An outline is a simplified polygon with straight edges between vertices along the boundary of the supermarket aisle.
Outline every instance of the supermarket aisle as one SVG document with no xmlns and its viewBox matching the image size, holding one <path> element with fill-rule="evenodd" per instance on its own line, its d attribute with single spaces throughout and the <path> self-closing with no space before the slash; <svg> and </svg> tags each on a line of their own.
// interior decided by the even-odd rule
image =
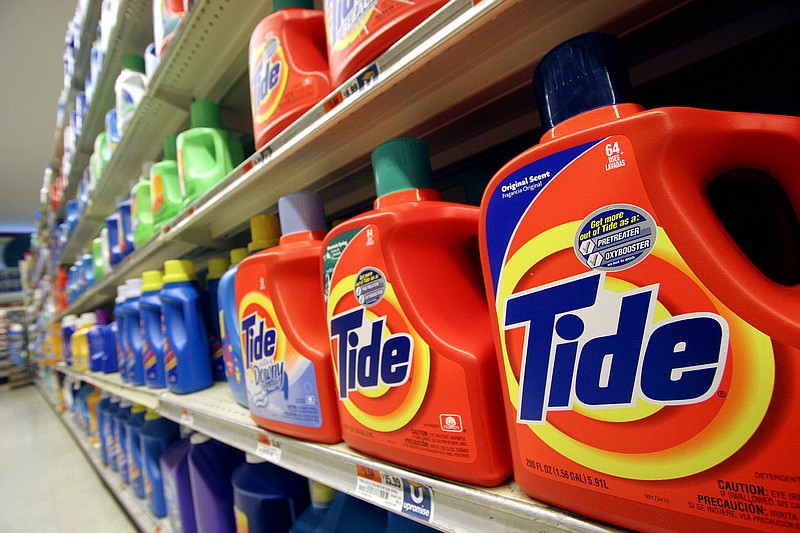
<svg viewBox="0 0 800 533">
<path fill-rule="evenodd" d="M 131 532 L 136 530 L 94 471 L 73 439 L 37 390 L 32 386 L 12 390 L 4 385 L 0 390 L 0 495 L 0 532 L 69 532 L 88 531 Z"/>
</svg>

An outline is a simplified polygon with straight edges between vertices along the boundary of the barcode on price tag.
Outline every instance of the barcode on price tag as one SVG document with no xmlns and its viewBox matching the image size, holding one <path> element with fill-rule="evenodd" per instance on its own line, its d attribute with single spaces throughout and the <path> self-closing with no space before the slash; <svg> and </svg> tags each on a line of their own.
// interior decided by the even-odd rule
<svg viewBox="0 0 800 533">
<path fill-rule="evenodd" d="M 278 440 L 271 438 L 267 435 L 262 434 L 258 434 L 258 440 L 255 454 L 274 463 L 279 463 L 282 455 L 281 444 Z"/>
<path fill-rule="evenodd" d="M 356 494 L 367 500 L 386 508 L 399 512 L 402 510 L 403 497 L 402 482 L 399 477 L 387 475 L 372 468 L 357 465 L 357 476 Z"/>
</svg>

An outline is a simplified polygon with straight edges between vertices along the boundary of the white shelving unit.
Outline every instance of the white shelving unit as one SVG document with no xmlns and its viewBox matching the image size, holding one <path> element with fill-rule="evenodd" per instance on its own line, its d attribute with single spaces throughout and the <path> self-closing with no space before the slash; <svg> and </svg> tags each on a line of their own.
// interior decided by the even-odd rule
<svg viewBox="0 0 800 533">
<path fill-rule="evenodd" d="M 140 531 L 148 533 L 170 533 L 171 531 L 167 521 L 159 518 L 152 514 L 147 506 L 146 501 L 138 498 L 132 489 L 124 483 L 116 472 L 102 462 L 99 446 L 93 445 L 69 413 L 60 413 L 56 402 L 40 383 L 36 383 L 39 391 L 67 429 L 99 476 L 108 489 L 114 496 L 136 526 Z"/>
<path fill-rule="evenodd" d="M 444 531 L 495 531 L 499 527 L 509 531 L 554 531 L 608 532 L 620 530 L 611 526 L 590 520 L 531 499 L 525 495 L 516 483 L 509 481 L 497 488 L 484 488 L 457 483 L 407 469 L 361 454 L 344 444 L 326 445 L 306 442 L 262 429 L 255 425 L 246 409 L 236 404 L 226 383 L 215 383 L 213 387 L 193 394 L 179 395 L 167 391 L 129 385 L 121 380 L 118 373 L 110 374 L 77 371 L 64 365 L 57 365 L 56 370 L 75 380 L 83 381 L 120 397 L 153 409 L 165 417 L 249 453 L 257 454 L 272 462 L 341 491 L 366 499 L 391 510 L 391 499 L 368 498 L 359 470 L 370 469 L 395 478 L 427 487 L 432 493 L 434 512 L 430 525 Z"/>
</svg>

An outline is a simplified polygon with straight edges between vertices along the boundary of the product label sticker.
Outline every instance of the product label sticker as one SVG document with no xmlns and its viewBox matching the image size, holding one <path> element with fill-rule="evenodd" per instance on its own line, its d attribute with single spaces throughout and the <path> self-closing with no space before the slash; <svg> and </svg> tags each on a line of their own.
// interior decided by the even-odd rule
<svg viewBox="0 0 800 533">
<path fill-rule="evenodd" d="M 381 271 L 373 267 L 366 267 L 357 274 L 354 285 L 354 293 L 359 303 L 366 307 L 370 307 L 376 304 L 382 300 L 386 291 L 386 277 Z"/>
<path fill-rule="evenodd" d="M 384 473 L 378 470 L 361 465 L 357 465 L 357 476 L 356 494 L 369 501 L 384 508 L 428 523 L 432 522 L 434 514 L 434 502 L 433 491 L 430 487 L 417 483 L 411 482 L 400 477 Z"/>
<path fill-rule="evenodd" d="M 625 204 L 617 204 L 603 207 L 593 212 L 580 223 L 574 239 L 574 249 L 577 256 L 586 266 L 595 270 L 610 271 L 618 271 L 634 266 L 646 258 L 655 247 L 657 235 L 657 229 L 654 218 L 644 210 L 636 206 Z"/>
<path fill-rule="evenodd" d="M 265 434 L 259 433 L 257 437 L 256 455 L 257 455 L 271 462 L 276 464 L 280 463 L 282 452 L 282 447 L 280 441 Z"/>
<path fill-rule="evenodd" d="M 179 417 L 179 423 L 185 426 L 192 426 L 194 423 L 194 417 L 186 408 L 181 408 L 181 413 Z"/>
</svg>

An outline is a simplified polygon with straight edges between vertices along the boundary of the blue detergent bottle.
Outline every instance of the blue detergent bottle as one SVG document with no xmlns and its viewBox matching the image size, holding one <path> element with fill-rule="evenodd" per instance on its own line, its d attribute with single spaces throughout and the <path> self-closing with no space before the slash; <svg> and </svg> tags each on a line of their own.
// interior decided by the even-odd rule
<svg viewBox="0 0 800 533">
<path fill-rule="evenodd" d="M 237 532 L 259 532 L 263 531 L 288 532 L 309 504 L 309 495 L 306 478 L 268 462 L 264 459 L 252 454 L 246 454 L 245 463 L 236 468 L 231 475 L 231 483 L 233 487 L 234 509 Z"/>
<path fill-rule="evenodd" d="M 132 402 L 122 399 L 120 403 L 114 426 L 114 437 L 115 435 L 117 453 L 116 455 L 117 469 L 122 479 L 125 484 L 129 484 L 127 436 L 127 428 L 126 423 L 131 414 L 132 406 Z"/>
<path fill-rule="evenodd" d="M 74 314 L 68 314 L 62 318 L 61 325 L 62 329 L 63 347 L 64 362 L 69 366 L 72 366 L 72 361 L 71 338 L 77 328 L 77 324 L 78 316 Z"/>
<path fill-rule="evenodd" d="M 119 356 L 118 351 L 119 347 L 118 334 L 118 324 L 115 320 L 108 325 L 104 334 L 107 348 L 104 353 L 101 359 L 101 370 L 105 373 L 113 373 L 119 371 L 118 360 Z"/>
<path fill-rule="evenodd" d="M 329 511 L 336 494 L 335 490 L 314 480 L 308 479 L 308 487 L 311 503 L 302 514 L 294 523 L 290 531 L 292 533 L 312 533 L 316 532 L 318 527 Z"/>
<path fill-rule="evenodd" d="M 127 363 L 127 373 L 130 383 L 134 385 L 144 385 L 143 343 L 143 339 L 141 327 L 139 299 L 141 295 L 143 283 L 142 278 L 133 278 L 126 281 L 125 285 L 126 295 L 126 300 L 123 306 L 125 332 L 124 335 L 128 344 Z"/>
<path fill-rule="evenodd" d="M 123 255 L 120 246 L 120 216 L 118 212 L 115 212 L 105 219 L 106 227 L 108 231 L 108 235 L 110 259 L 110 266 L 115 266 L 121 262 Z"/>
<path fill-rule="evenodd" d="M 193 262 L 189 260 L 168 260 L 164 265 L 163 287 L 160 294 L 162 302 L 162 332 L 164 336 L 164 343 L 163 347 L 167 386 L 170 391 L 180 394 L 195 392 L 210 387 L 213 383 L 208 345 L 208 337 L 203 319 L 201 293 L 194 272 Z"/>
<path fill-rule="evenodd" d="M 100 449 L 101 455 L 101 459 L 104 465 L 108 465 L 109 451 L 107 447 L 108 440 L 106 434 L 108 427 L 106 424 L 106 420 L 108 416 L 108 409 L 110 405 L 110 395 L 106 391 L 102 391 L 101 399 L 97 406 L 97 413 L 98 435 Z"/>
<path fill-rule="evenodd" d="M 163 454 L 159 462 L 161 467 L 165 504 L 166 502 L 168 521 L 174 533 L 196 533 L 197 529 L 191 487 L 188 458 L 190 446 L 189 438 L 182 438 L 171 445 Z"/>
<path fill-rule="evenodd" d="M 106 464 L 114 471 L 118 471 L 117 456 L 118 451 L 115 433 L 115 422 L 119 412 L 120 402 L 119 398 L 112 396 L 106 409 L 106 416 L 103 422 L 103 434 L 105 438 L 105 442 L 103 446 L 106 450 L 107 458 Z"/>
<path fill-rule="evenodd" d="M 342 492 L 337 493 L 331 506 L 316 531 L 328 533 L 342 533 L 354 531 L 361 531 L 373 533 L 386 533 L 388 515 L 386 510 Z"/>
<path fill-rule="evenodd" d="M 214 381 L 226 381 L 226 376 L 221 337 L 221 329 L 218 317 L 218 289 L 221 277 L 225 274 L 230 265 L 228 257 L 218 257 L 209 259 L 205 290 L 203 296 L 204 319 L 205 317 L 209 339 L 209 348 Z"/>
<path fill-rule="evenodd" d="M 119 235 L 119 248 L 122 259 L 131 254 L 134 250 L 133 224 L 132 217 L 132 200 L 129 198 L 117 204 L 117 212 L 119 215 L 119 225 L 118 229 Z"/>
<path fill-rule="evenodd" d="M 244 452 L 196 432 L 190 438 L 189 464 L 191 487 L 198 533 L 232 533 L 236 531 L 233 507 L 233 489 L 230 481 L 233 470 L 244 462 Z"/>
<path fill-rule="evenodd" d="M 218 289 L 218 313 L 223 350 L 223 356 L 225 364 L 225 375 L 234 398 L 236 402 L 244 407 L 248 407 L 246 389 L 241 361 L 241 345 L 239 335 L 235 296 L 235 277 L 238 263 L 247 256 L 247 248 L 235 248 L 229 254 L 231 267 L 223 275 L 219 282 Z"/>
<path fill-rule="evenodd" d="M 142 461 L 142 445 L 139 436 L 139 432 L 144 425 L 145 407 L 138 404 L 134 404 L 131 408 L 131 415 L 125 425 L 126 434 L 125 435 L 128 440 L 128 483 L 139 498 L 144 500 L 144 476 L 142 473 L 143 466 Z"/>
<path fill-rule="evenodd" d="M 144 271 L 142 275 L 143 282 L 141 295 L 139 301 L 141 325 L 143 340 L 143 360 L 145 385 L 152 388 L 162 388 L 166 387 L 163 352 L 163 338 L 161 322 L 162 309 L 160 292 L 163 284 L 161 271 Z"/>
<path fill-rule="evenodd" d="M 238 263 L 245 258 L 239 256 L 239 251 L 234 258 L 233 251 L 231 257 L 231 263 L 236 265 L 227 271 L 220 282 L 219 307 L 225 331 L 225 338 L 229 340 L 227 345 L 230 351 L 232 372 L 226 372 L 226 376 L 236 402 L 243 406 L 248 407 L 242 352 L 240 342 L 239 320 L 235 294 L 235 276 L 238 269 Z M 250 219 L 251 240 L 248 244 L 247 253 L 249 255 L 277 245 L 280 238 L 280 226 L 278 218 L 272 215 L 258 215 Z"/>
<path fill-rule="evenodd" d="M 121 379 L 125 382 L 129 381 L 128 376 L 127 361 L 128 345 L 125 338 L 125 316 L 123 311 L 126 298 L 126 289 L 124 284 L 117 287 L 117 294 L 115 301 L 114 313 L 117 325 L 117 338 L 116 336 L 117 347 L 118 370 L 119 370 Z"/>
<path fill-rule="evenodd" d="M 117 370 L 117 360 L 115 332 L 111 324 L 98 324 L 92 326 L 87 334 L 90 354 L 89 369 L 94 372 L 112 372 Z M 111 365 L 111 370 L 105 370 Z"/>
<path fill-rule="evenodd" d="M 169 446 L 180 438 L 179 427 L 176 423 L 160 416 L 148 408 L 145 415 L 144 424 L 139 432 L 140 437 L 143 468 L 144 490 L 146 500 L 149 508 L 156 517 L 163 518 L 168 513 L 165 500 L 160 459 Z"/>
<path fill-rule="evenodd" d="M 134 404 L 131 409 L 131 413 L 125 424 L 126 426 L 128 474 L 129 484 L 136 495 L 141 499 L 145 498 L 144 483 L 142 471 L 143 467 L 140 436 L 139 432 L 144 424 L 145 420 L 145 409 L 142 405 Z"/>
</svg>

